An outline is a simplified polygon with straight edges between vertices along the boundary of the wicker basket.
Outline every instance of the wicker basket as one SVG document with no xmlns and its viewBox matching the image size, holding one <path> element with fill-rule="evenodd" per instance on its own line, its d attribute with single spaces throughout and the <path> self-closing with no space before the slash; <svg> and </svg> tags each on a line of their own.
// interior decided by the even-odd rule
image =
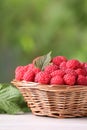
<svg viewBox="0 0 87 130">
<path fill-rule="evenodd" d="M 60 85 L 56 86 L 48 85 L 42 85 L 37 83 L 25 82 L 24 81 L 20 82 L 14 80 L 12 82 L 20 91 L 24 97 L 25 101 L 26 101 L 28 106 L 32 111 L 33 114 L 43 116 L 47 116 L 60 118 L 73 117 L 80 117 L 87 116 L 87 86 L 72 86 Z"/>
</svg>

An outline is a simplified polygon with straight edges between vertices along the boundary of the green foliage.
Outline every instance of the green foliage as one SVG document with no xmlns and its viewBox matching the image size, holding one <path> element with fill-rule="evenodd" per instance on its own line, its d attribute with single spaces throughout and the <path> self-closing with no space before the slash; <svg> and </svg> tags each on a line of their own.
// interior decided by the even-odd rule
<svg viewBox="0 0 87 130">
<path fill-rule="evenodd" d="M 40 70 L 44 70 L 44 68 L 50 63 L 51 59 L 51 52 L 48 53 L 48 54 L 41 56 L 40 56 L 33 60 L 33 63 L 36 67 L 42 69 Z"/>
<path fill-rule="evenodd" d="M 29 110 L 26 105 L 23 99 L 23 98 L 19 92 L 16 88 L 8 84 L 0 84 L 0 113 L 16 114 L 24 113 L 25 112 L 29 112 Z"/>
</svg>

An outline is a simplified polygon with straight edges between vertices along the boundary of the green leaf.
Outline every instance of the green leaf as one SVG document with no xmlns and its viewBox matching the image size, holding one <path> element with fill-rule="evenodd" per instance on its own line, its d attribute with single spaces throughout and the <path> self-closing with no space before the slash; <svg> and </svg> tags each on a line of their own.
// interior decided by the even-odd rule
<svg viewBox="0 0 87 130">
<path fill-rule="evenodd" d="M 51 52 L 50 52 L 47 54 L 36 58 L 33 62 L 36 67 L 42 69 L 40 70 L 44 70 L 44 69 L 48 64 L 49 66 L 49 64 L 51 60 Z"/>
<path fill-rule="evenodd" d="M 23 99 L 22 95 L 20 93 L 17 88 L 13 87 L 12 85 L 6 84 L 0 84 L 0 113 L 16 114 L 27 112 L 29 111 L 29 110 L 26 104 Z"/>
</svg>

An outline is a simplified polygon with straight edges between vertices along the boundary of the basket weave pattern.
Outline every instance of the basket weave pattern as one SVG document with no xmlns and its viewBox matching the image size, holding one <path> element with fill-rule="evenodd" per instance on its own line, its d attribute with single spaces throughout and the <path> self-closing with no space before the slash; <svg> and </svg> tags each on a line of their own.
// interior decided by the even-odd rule
<svg viewBox="0 0 87 130">
<path fill-rule="evenodd" d="M 34 83 L 29 83 L 13 81 L 12 83 L 19 89 L 22 94 L 24 98 L 27 103 L 28 107 L 32 110 L 32 113 L 36 115 L 47 116 L 60 118 L 73 117 L 80 117 L 87 116 L 87 86 L 77 86 L 71 87 L 63 85 L 61 86 L 42 85 L 41 85 Z"/>
</svg>

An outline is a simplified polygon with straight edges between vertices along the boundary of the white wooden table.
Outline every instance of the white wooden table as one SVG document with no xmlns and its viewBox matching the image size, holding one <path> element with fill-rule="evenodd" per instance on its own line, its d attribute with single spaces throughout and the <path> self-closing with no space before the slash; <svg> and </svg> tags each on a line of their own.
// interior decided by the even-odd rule
<svg viewBox="0 0 87 130">
<path fill-rule="evenodd" d="M 53 118 L 45 117 L 35 116 L 30 113 L 29 114 L 21 115 L 5 115 L 1 114 L 0 117 L 0 130 L 87 130 L 87 118 L 73 118 L 61 119 Z"/>
</svg>

